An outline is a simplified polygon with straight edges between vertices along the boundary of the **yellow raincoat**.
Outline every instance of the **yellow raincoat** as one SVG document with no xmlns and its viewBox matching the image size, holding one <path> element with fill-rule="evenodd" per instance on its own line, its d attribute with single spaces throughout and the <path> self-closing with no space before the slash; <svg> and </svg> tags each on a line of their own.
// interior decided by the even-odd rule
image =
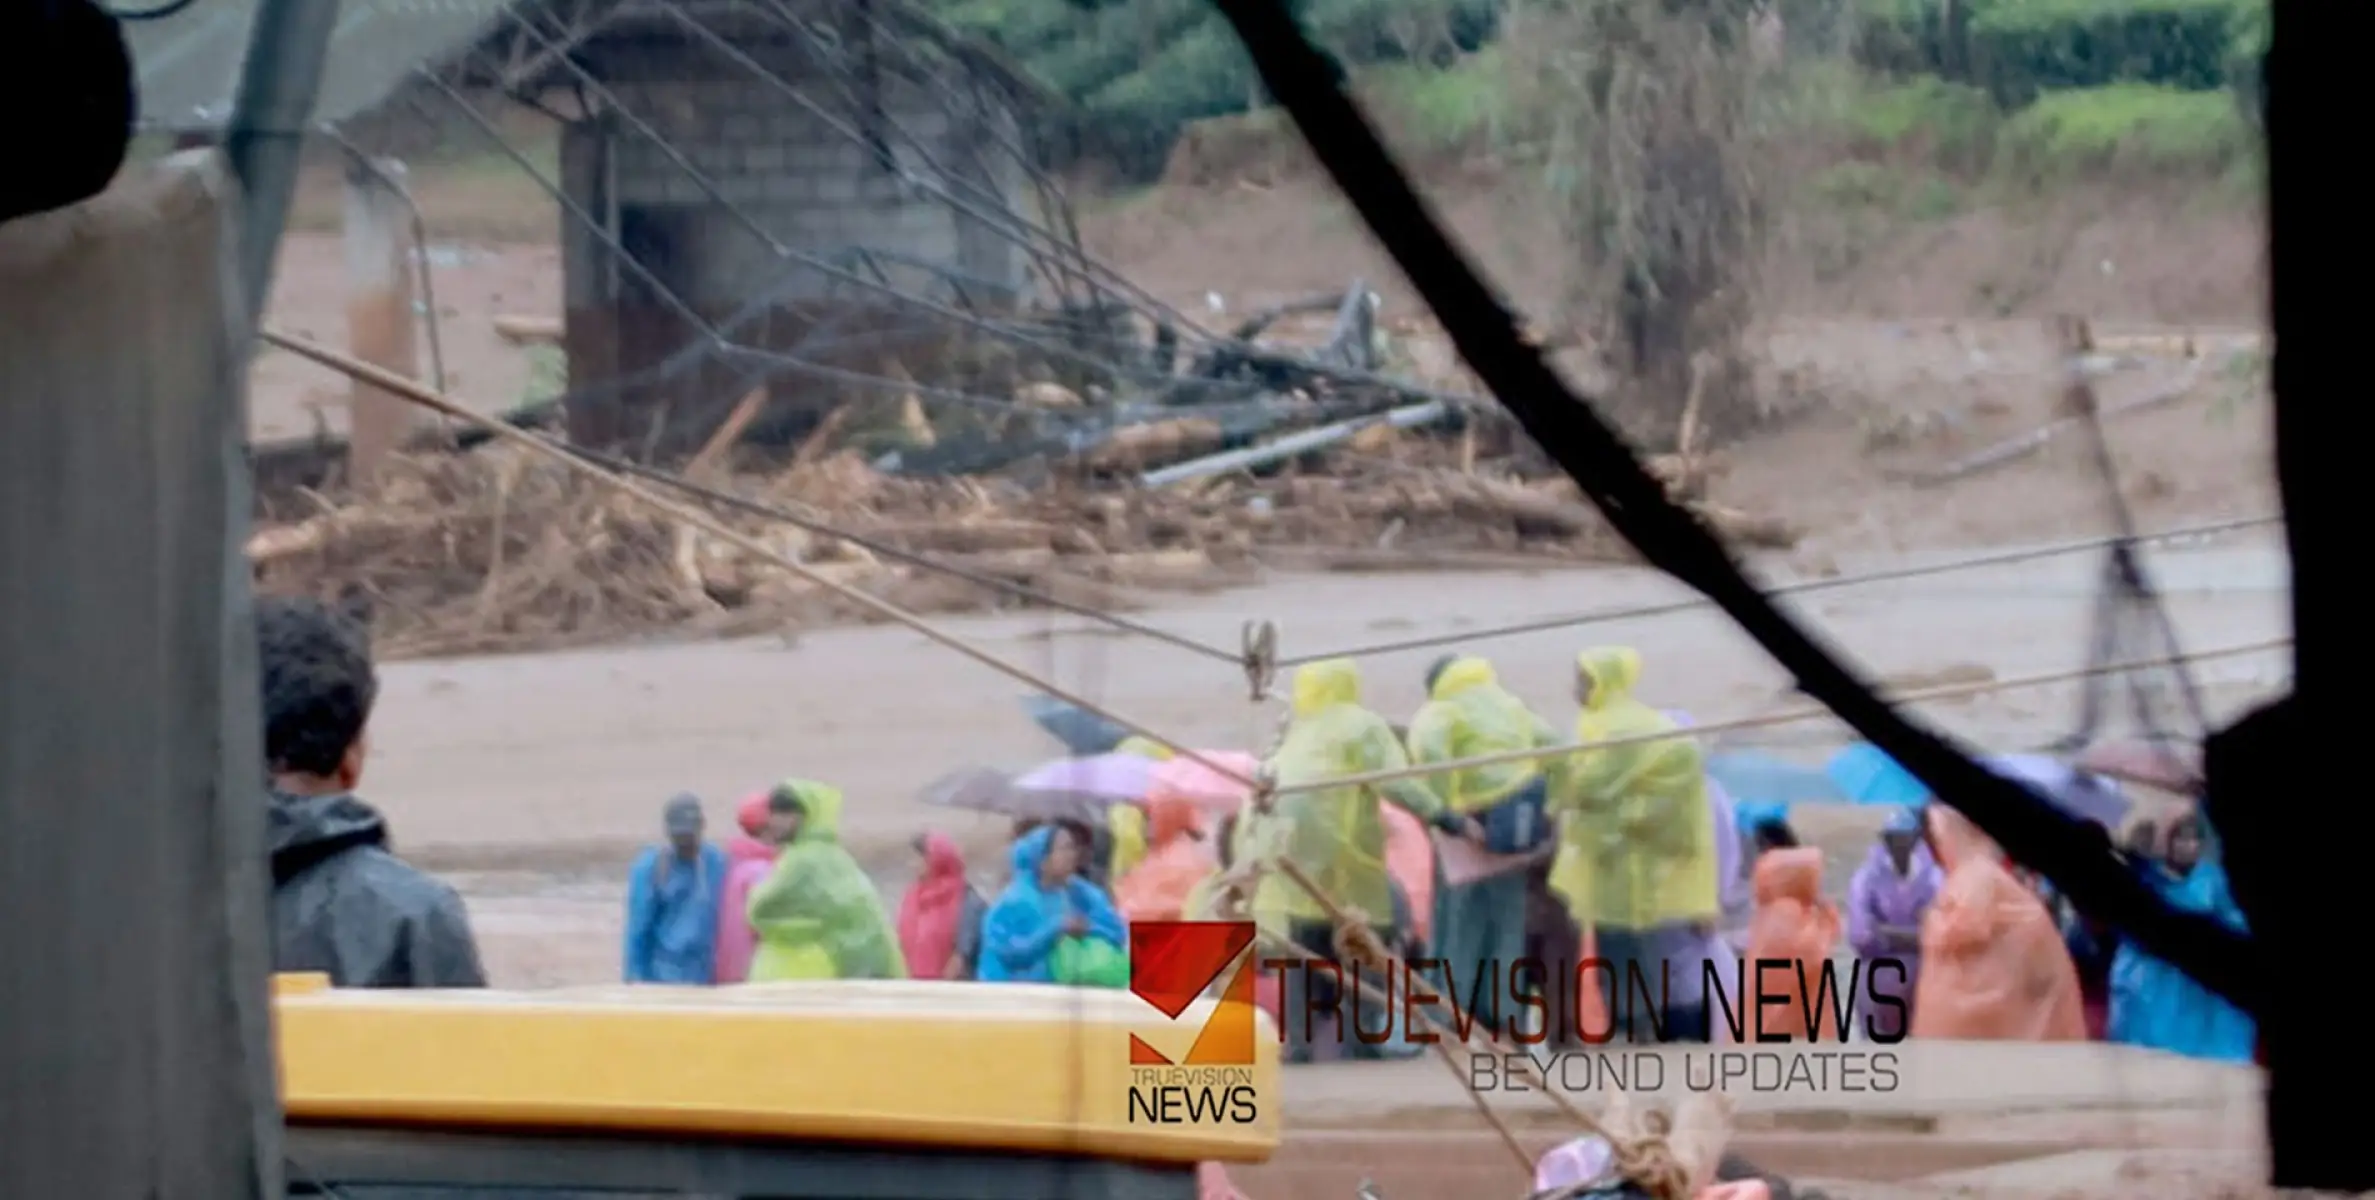
<svg viewBox="0 0 2375 1200">
<path fill-rule="evenodd" d="M 1338 904 L 1363 911 L 1380 924 L 1389 920 L 1393 908 L 1384 859 L 1385 830 L 1379 807 L 1381 797 L 1428 821 L 1442 813 L 1441 800 L 1414 778 L 1384 783 L 1282 793 L 1270 814 L 1248 811 L 1240 820 L 1240 853 L 1247 857 L 1291 859 Z M 1359 705 L 1359 669 L 1350 659 L 1330 659 L 1298 668 L 1292 684 L 1293 719 L 1269 765 L 1280 788 L 1410 765 L 1403 747 L 1388 721 Z M 1254 902 L 1258 923 L 1283 925 L 1283 919 L 1325 923 L 1327 914 L 1283 873 L 1270 872 L 1258 884 Z"/>
<path fill-rule="evenodd" d="M 1719 912 L 1716 831 L 1706 796 L 1703 756 L 1694 737 L 1680 736 L 1572 753 L 1553 773 L 1553 806 L 1559 810 L 1560 840 L 1548 881 L 1585 929 L 1600 925 L 1639 930 L 1664 923 L 1714 919 Z M 1677 730 L 1675 721 L 1631 695 L 1640 673 L 1640 654 L 1629 647 L 1601 647 L 1580 654 L 1578 672 L 1592 687 L 1577 719 L 1577 739 L 1582 745 Z"/>
<path fill-rule="evenodd" d="M 759 942 L 748 977 L 753 982 L 817 979 L 904 979 L 903 954 L 874 884 L 838 840 L 838 820 L 844 803 L 840 790 L 812 780 L 787 780 L 781 786 L 799 800 L 803 816 L 793 841 L 781 849 L 774 870 L 751 894 L 746 911 Z"/>
<path fill-rule="evenodd" d="M 1146 814 L 1138 805 L 1116 804 L 1107 808 L 1106 823 L 1112 840 L 1107 867 L 1107 879 L 1118 880 L 1128 874 L 1149 853 Z M 1112 753 L 1132 755 L 1155 762 L 1167 761 L 1175 757 L 1170 750 L 1146 737 L 1134 735 L 1119 742 Z"/>
<path fill-rule="evenodd" d="M 1146 812 L 1136 804 L 1114 803 L 1106 809 L 1105 820 L 1111 840 L 1106 877 L 1111 880 L 1118 880 L 1128 875 L 1146 856 L 1149 850 L 1148 821 Z"/>
<path fill-rule="evenodd" d="M 1415 763 L 1424 764 L 1558 745 L 1560 739 L 1556 730 L 1528 709 L 1523 701 L 1499 685 L 1492 665 L 1482 658 L 1461 657 L 1446 665 L 1433 683 L 1429 702 L 1421 707 L 1410 723 L 1408 737 L 1410 755 Z M 1455 812 L 1476 814 L 1515 794 L 1541 774 L 1541 762 L 1517 761 L 1459 769 L 1426 778 L 1433 792 Z"/>
</svg>

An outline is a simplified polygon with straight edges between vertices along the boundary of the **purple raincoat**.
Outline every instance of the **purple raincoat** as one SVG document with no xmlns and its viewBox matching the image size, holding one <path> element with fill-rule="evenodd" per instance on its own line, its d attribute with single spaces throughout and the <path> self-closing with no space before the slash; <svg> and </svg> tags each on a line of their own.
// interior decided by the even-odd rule
<svg viewBox="0 0 2375 1200">
<path fill-rule="evenodd" d="M 1910 1007 L 1920 964 L 1919 950 L 1891 948 L 1881 938 L 1881 928 L 1892 926 L 1919 928 L 1922 918 L 1943 884 L 1944 875 L 1925 846 L 1917 846 L 1910 857 L 1908 873 L 1899 875 L 1884 845 L 1875 844 L 1851 879 L 1847 908 L 1847 929 L 1850 946 L 1862 958 L 1888 957 L 1903 960 L 1907 978 L 1901 988 L 1892 980 L 1878 985 L 1879 992 L 1900 996 Z M 1872 1033 L 1882 1037 L 1897 1031 L 1894 1013 L 1876 1011 Z"/>
</svg>

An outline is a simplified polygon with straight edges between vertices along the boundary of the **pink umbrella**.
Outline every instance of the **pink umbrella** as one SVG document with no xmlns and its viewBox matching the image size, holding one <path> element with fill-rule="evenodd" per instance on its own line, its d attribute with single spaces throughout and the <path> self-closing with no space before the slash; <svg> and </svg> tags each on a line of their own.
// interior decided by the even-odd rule
<svg viewBox="0 0 2375 1200">
<path fill-rule="evenodd" d="M 1259 765 L 1256 757 L 1239 751 L 1199 750 L 1198 754 L 1213 765 L 1182 756 L 1155 764 L 1149 777 L 1146 795 L 1149 800 L 1164 797 L 1189 801 L 1197 805 L 1217 827 L 1219 821 L 1236 814 L 1249 794 L 1248 786 L 1213 768 L 1217 766 L 1249 778 L 1253 777 Z"/>
<path fill-rule="evenodd" d="M 978 769 L 958 772 L 937 781 L 925 790 L 924 802 L 938 806 L 996 813 L 1021 819 L 1081 821 L 1093 825 L 1103 823 L 1105 809 L 1116 803 L 1137 803 L 1145 799 L 1154 763 L 1133 755 L 1105 754 L 1086 758 L 1055 760 L 1012 779 L 997 771 Z"/>
</svg>

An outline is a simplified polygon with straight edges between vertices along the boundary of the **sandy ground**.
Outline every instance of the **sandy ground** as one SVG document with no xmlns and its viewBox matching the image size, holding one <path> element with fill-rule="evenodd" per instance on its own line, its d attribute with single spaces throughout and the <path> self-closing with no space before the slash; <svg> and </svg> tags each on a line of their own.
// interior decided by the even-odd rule
<svg viewBox="0 0 2375 1200">
<path fill-rule="evenodd" d="M 653 832 L 660 803 L 678 789 L 701 793 L 722 825 L 734 799 L 788 773 L 831 779 L 849 792 L 848 837 L 893 887 L 904 873 L 904 843 L 923 827 L 947 827 L 984 852 L 995 842 L 995 825 L 918 804 L 917 792 L 943 772 L 971 765 L 1026 766 L 1054 750 L 1015 704 L 1023 687 L 898 628 L 812 632 L 792 645 L 769 641 L 638 647 L 530 657 L 392 664 L 385 671 L 366 792 L 387 810 L 405 852 L 463 875 L 498 979 L 523 986 L 596 981 L 613 973 L 619 873 L 627 856 Z M 2094 559 L 2080 556 L 1817 594 L 1794 607 L 1874 675 L 1913 684 L 1983 670 L 2002 680 L 2063 670 L 2082 660 Z M 1678 586 L 1643 570 L 1609 570 L 1418 578 L 1285 577 L 1252 590 L 1181 600 L 1145 618 L 1210 645 L 1228 645 L 1249 616 L 1278 621 L 1290 656 L 1663 601 L 1680 596 Z M 1250 705 L 1234 665 L 1051 618 L 956 619 L 945 627 L 986 650 L 1195 744 L 1241 747 L 1265 733 L 1277 710 Z M 1649 665 L 1644 694 L 1712 722 L 1787 708 L 1781 675 L 1716 613 L 1700 611 L 1461 644 L 1493 656 L 1512 687 L 1558 715 L 1574 650 L 1608 640 L 1639 646 Z M 2279 551 L 2264 535 L 2237 534 L 2226 541 L 2153 555 L 2185 642 L 2202 651 L 2284 637 L 2286 576 Z M 1993 749 L 2025 749 L 2069 730 L 2076 692 L 2061 684 L 1925 708 L 1940 725 Z M 2196 675 L 2214 708 L 2226 713 L 2283 685 L 2284 658 L 2263 653 L 2200 664 Z M 1413 710 L 1430 649 L 1365 658 L 1371 703 L 1391 714 Z M 1760 733 L 1755 741 L 1810 751 L 1841 736 L 1822 722 Z M 1842 859 L 1870 832 L 1861 813 L 1840 830 Z M 984 879 L 996 878 L 996 864 L 975 855 Z"/>
<path fill-rule="evenodd" d="M 2229 353 L 2260 324 L 2259 253 L 2251 218 L 2134 198 L 2075 198 L 2031 212 L 1973 212 L 1862 244 L 1802 248 L 1773 274 L 1767 359 L 1793 379 L 1768 430 L 1727 452 L 1717 500 L 1796 521 L 1808 534 L 1796 551 L 1754 564 L 1773 581 L 1815 579 L 2105 531 L 2104 484 L 2069 437 L 2026 461 L 1943 488 L 1906 478 L 2050 419 L 2057 376 L 2039 316 L 2060 312 L 2215 337 L 2210 363 L 2141 362 L 2104 383 L 2113 405 L 2195 374 L 2187 399 L 2112 423 L 2123 492 L 2148 529 L 2272 512 L 2266 429 L 2248 354 Z M 401 850 L 463 887 L 498 984 L 540 986 L 614 979 L 622 868 L 673 791 L 696 790 L 722 827 L 736 798 L 788 773 L 823 777 L 850 792 L 849 837 L 889 893 L 904 883 L 906 838 L 929 825 L 962 835 L 985 882 L 996 879 L 994 824 L 921 807 L 917 790 L 958 766 L 1031 764 L 1053 749 L 1015 704 L 1024 687 L 897 628 L 803 629 L 760 641 L 620 647 L 541 656 L 388 664 L 364 791 L 389 812 Z M 1165 600 L 1138 617 L 1220 648 L 1207 658 L 1050 616 L 961 617 L 945 626 L 1007 660 L 1197 744 L 1243 746 L 1269 731 L 1276 710 L 1249 704 L 1229 650 L 1248 617 L 1278 621 L 1289 656 L 1441 634 L 1494 657 L 1511 685 L 1563 722 L 1570 655 L 1592 641 L 1636 644 L 1648 658 L 1647 696 L 1711 722 L 1789 707 L 1782 676 L 1726 622 L 1704 610 L 1486 640 L 1490 627 L 1674 600 L 1680 586 L 1639 569 L 1433 576 L 1273 575 L 1248 590 Z M 1939 1068 L 1972 1104 L 1848 1134 L 1776 1120 L 1743 1135 L 1749 1153 L 1846 1196 L 2250 1195 L 2258 1127 L 2244 1086 L 2118 1060 L 2091 1109 L 2065 1098 L 2025 1115 L 2006 1067 Z M 1120 270 L 1202 318 L 1209 291 L 1233 314 L 1365 277 L 1385 288 L 1388 321 L 1413 315 L 1406 292 L 1338 202 L 1306 181 L 1178 189 L 1084 213 L 1090 244 Z M 1806 595 L 1791 607 L 1873 674 L 1902 687 L 1975 674 L 2009 680 L 2082 662 L 2095 559 L 2081 555 Z M 1441 1080 L 1360 1064 L 1297 1077 L 1298 1133 L 1277 1162 L 1244 1180 L 1262 1198 L 1345 1197 L 1368 1175 L 1388 1200 L 1517 1188 L 1500 1149 Z M 421 179 L 448 385 L 482 411 L 515 405 L 529 385 L 529 358 L 491 334 L 494 313 L 558 313 L 558 259 L 551 247 L 456 241 L 466 205 L 533 203 Z M 2152 552 L 2187 645 L 2211 650 L 2284 636 L 2287 575 L 2280 546 L 2261 530 Z M 1436 199 L 1478 256 L 1531 312 L 1547 313 L 1556 291 L 1556 232 L 1522 194 L 1440 180 Z M 2026 748 L 2069 730 L 2077 693 L 2066 684 L 1923 707 L 1924 716 L 1990 749 Z M 272 321 L 301 335 L 343 340 L 343 266 L 335 234 L 296 233 L 285 243 Z M 266 441 L 342 426 L 343 381 L 268 352 L 253 371 L 254 430 Z M 2281 689 L 2285 658 L 2265 653 L 2201 664 L 2197 676 L 2221 714 Z M 1414 708 L 1428 649 L 1364 657 L 1373 704 L 1394 715 Z M 1870 813 L 1806 814 L 1799 823 L 1831 853 L 1834 887 L 1872 833 Z M 1820 721 L 1730 738 L 1810 754 L 1841 740 L 1836 727 Z M 1419 1124 L 1403 1129 L 1376 1107 L 1378 1096 L 1414 1101 Z M 1418 338 L 1412 354 L 1448 371 L 1447 351 Z M 532 230 L 541 221 L 524 208 L 502 224 Z M 2061 1076 L 2067 1064 L 2028 1063 L 2031 1075 Z"/>
</svg>

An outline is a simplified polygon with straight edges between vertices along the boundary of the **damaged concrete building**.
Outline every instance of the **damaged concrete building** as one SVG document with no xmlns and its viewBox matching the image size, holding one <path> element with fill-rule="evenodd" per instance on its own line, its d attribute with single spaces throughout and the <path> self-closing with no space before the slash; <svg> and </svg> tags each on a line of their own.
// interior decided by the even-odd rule
<svg viewBox="0 0 2375 1200">
<path fill-rule="evenodd" d="M 1044 97 L 992 53 L 892 0 L 350 0 L 335 40 L 316 121 L 358 130 L 396 109 L 431 115 L 455 137 L 480 137 L 538 171 L 487 115 L 499 104 L 527 105 L 561 123 L 559 165 L 539 171 L 560 210 L 570 435 L 584 444 L 682 445 L 755 385 L 771 389 L 770 420 L 801 425 L 841 398 L 897 391 L 969 316 L 1005 311 L 1031 295 L 1053 191 L 1032 164 L 1025 117 Z M 172 133 L 209 133 L 224 119 L 253 0 L 218 0 L 165 20 L 131 27 L 150 127 Z"/>
</svg>

